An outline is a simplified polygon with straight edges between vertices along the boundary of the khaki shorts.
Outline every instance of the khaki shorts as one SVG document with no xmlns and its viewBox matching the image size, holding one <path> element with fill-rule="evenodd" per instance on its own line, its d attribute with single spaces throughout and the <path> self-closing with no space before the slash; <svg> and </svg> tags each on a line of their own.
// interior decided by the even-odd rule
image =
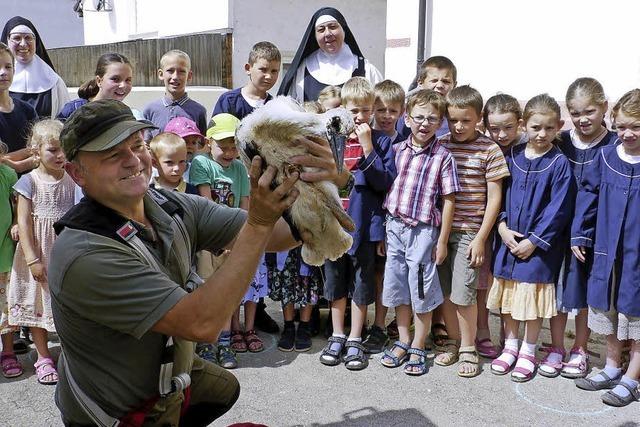
<svg viewBox="0 0 640 427">
<path fill-rule="evenodd" d="M 480 269 L 470 267 L 467 257 L 468 246 L 476 234 L 471 232 L 457 232 L 451 231 L 448 243 L 448 253 L 447 257 L 442 265 L 438 266 L 438 273 L 443 294 L 448 298 L 456 305 L 467 306 L 476 304 L 477 300 L 477 293 L 478 281 Z"/>
</svg>

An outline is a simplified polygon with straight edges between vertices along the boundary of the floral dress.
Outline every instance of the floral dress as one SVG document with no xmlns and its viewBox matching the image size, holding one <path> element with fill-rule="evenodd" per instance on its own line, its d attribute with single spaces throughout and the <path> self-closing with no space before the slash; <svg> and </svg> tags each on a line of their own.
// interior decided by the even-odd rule
<svg viewBox="0 0 640 427">
<path fill-rule="evenodd" d="M 316 305 L 322 292 L 322 276 L 320 268 L 307 265 L 302 260 L 300 246 L 287 252 L 280 252 L 276 254 L 265 254 L 265 266 L 270 290 L 269 297 L 275 301 L 280 301 L 283 307 L 292 303 L 296 309 L 303 307 L 309 304 Z"/>
</svg>

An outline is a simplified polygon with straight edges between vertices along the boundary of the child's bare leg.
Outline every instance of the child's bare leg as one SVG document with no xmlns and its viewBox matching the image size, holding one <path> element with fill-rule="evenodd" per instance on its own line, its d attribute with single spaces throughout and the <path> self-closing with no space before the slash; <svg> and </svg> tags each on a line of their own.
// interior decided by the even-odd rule
<svg viewBox="0 0 640 427">
<path fill-rule="evenodd" d="M 505 373 L 515 363 L 519 349 L 519 342 L 518 338 L 520 322 L 512 318 L 510 314 L 502 314 L 502 322 L 504 326 L 505 340 L 505 347 L 501 355 L 492 363 L 491 367 L 492 371 L 499 373 Z"/>
<path fill-rule="evenodd" d="M 609 392 L 603 395 L 603 402 L 613 404 L 616 406 L 624 406 L 634 400 L 636 398 L 630 397 L 630 390 L 638 390 L 640 375 L 640 341 L 636 340 L 631 342 L 630 361 L 627 370 L 620 379 L 618 384 Z M 614 398 L 615 402 L 610 403 L 609 398 Z M 621 404 L 620 399 L 628 399 Z M 607 364 L 609 364 L 609 353 L 607 359 Z M 618 354 L 617 357 L 620 359 L 622 355 Z M 621 354 L 622 344 L 619 349 Z"/>
<path fill-rule="evenodd" d="M 366 323 L 367 313 L 367 305 L 363 305 L 357 304 L 352 300 L 351 309 L 351 328 L 348 340 L 357 340 L 361 339 L 363 325 Z"/>
<path fill-rule="evenodd" d="M 562 350 L 565 350 L 564 340 L 568 315 L 567 313 L 558 312 L 556 316 L 552 317 L 550 320 L 550 326 L 552 342 L 552 347 Z"/>
<path fill-rule="evenodd" d="M 574 348 L 583 350 L 586 352 L 588 344 L 588 340 L 590 335 L 590 330 L 588 327 L 588 309 L 580 309 L 575 319 L 576 336 L 575 339 Z"/>
<path fill-rule="evenodd" d="M 240 305 L 233 314 L 230 320 L 230 324 L 229 326 L 232 331 L 239 331 L 241 330 L 241 326 L 239 318 L 240 314 Z"/>
<path fill-rule="evenodd" d="M 396 316 L 396 320 L 398 328 L 399 336 L 398 340 L 403 343 L 408 347 L 411 341 L 410 328 L 412 311 L 410 305 L 400 305 L 395 307 Z M 396 357 L 402 358 L 406 355 L 406 351 L 401 347 L 394 345 L 391 350 Z M 393 360 L 387 356 L 383 356 L 382 363 L 388 366 L 395 365 Z"/>
<path fill-rule="evenodd" d="M 289 323 L 289 321 L 293 322 L 295 317 L 295 311 L 294 304 L 290 303 L 282 307 L 284 321 Z"/>
<path fill-rule="evenodd" d="M 384 330 L 385 328 L 385 320 L 388 312 L 388 308 L 383 305 L 382 300 L 383 283 L 384 275 L 384 265 L 382 265 L 382 268 L 376 267 L 375 275 L 376 289 L 375 312 L 374 325 Z"/>
<path fill-rule="evenodd" d="M 251 301 L 248 301 L 244 303 L 245 326 L 245 330 L 254 330 L 254 326 L 257 304 Z"/>
<path fill-rule="evenodd" d="M 460 339 L 460 330 L 459 326 L 457 313 L 457 309 L 456 305 L 451 302 L 449 298 L 445 298 L 443 304 L 438 308 L 442 307 L 441 313 L 445 324 L 447 328 L 447 332 L 450 340 L 451 339 L 459 341 Z"/>
<path fill-rule="evenodd" d="M 13 348 L 13 332 L 8 332 L 10 333 L 2 334 L 1 336 L 2 348 L 2 352 L 8 355 L 14 353 Z"/>
<path fill-rule="evenodd" d="M 309 322 L 311 318 L 312 314 L 312 311 L 314 306 L 310 304 L 308 304 L 305 306 L 300 308 L 299 312 L 300 314 L 300 321 L 303 322 Z M 293 320 L 293 315 L 291 319 Z"/>
<path fill-rule="evenodd" d="M 475 343 L 477 328 L 477 321 L 478 313 L 477 304 L 472 304 L 467 306 L 457 305 L 457 316 L 460 328 L 461 343 L 460 347 L 475 347 Z M 457 371 L 463 374 L 468 374 L 477 373 L 478 369 L 477 363 L 462 359 Z"/>
<path fill-rule="evenodd" d="M 346 309 L 347 299 L 346 297 L 331 301 L 331 314 L 333 330 L 333 335 L 339 335 L 344 336 L 344 318 Z"/>
<path fill-rule="evenodd" d="M 640 341 L 635 339 L 632 344 L 630 355 L 630 361 L 629 366 L 625 374 L 625 376 L 637 381 L 640 379 Z"/>
<path fill-rule="evenodd" d="M 51 356 L 48 346 L 48 334 L 46 330 L 42 328 L 31 327 L 31 332 L 33 339 L 34 344 L 36 348 L 38 355 L 38 359 L 45 358 L 50 358 Z"/>
</svg>

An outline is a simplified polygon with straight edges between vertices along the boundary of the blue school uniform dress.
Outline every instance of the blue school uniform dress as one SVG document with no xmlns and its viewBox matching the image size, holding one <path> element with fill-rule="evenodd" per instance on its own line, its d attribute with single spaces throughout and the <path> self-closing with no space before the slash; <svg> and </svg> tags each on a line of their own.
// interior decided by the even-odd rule
<svg viewBox="0 0 640 427">
<path fill-rule="evenodd" d="M 349 254 L 353 255 L 362 242 L 374 242 L 383 241 L 385 236 L 385 229 L 384 225 L 385 217 L 383 206 L 384 199 L 396 176 L 395 159 L 391 139 L 381 131 L 372 130 L 373 151 L 366 158 L 362 157 L 357 164 L 357 168 L 352 171 L 354 179 L 354 185 L 349 197 L 349 205 L 347 211 L 356 225 L 356 230 L 352 233 L 353 241 Z"/>
<path fill-rule="evenodd" d="M 494 258 L 494 277 L 521 282 L 542 284 L 555 283 L 562 263 L 565 247 L 564 240 L 571 218 L 575 196 L 575 185 L 568 159 L 555 146 L 541 157 L 529 160 L 525 155 L 526 144 L 511 147 L 506 159 L 511 175 L 505 179 L 505 192 L 503 204 L 504 210 L 500 214 L 498 222 L 505 220 L 508 228 L 522 234 L 537 247 L 528 259 L 522 260 L 513 255 L 504 243 L 500 244 Z"/>
<path fill-rule="evenodd" d="M 587 258 L 586 262 L 580 262 L 573 254 L 570 248 L 571 244 L 567 241 L 564 260 L 564 268 L 560 282 L 562 290 L 561 301 L 563 310 L 582 309 L 587 307 L 587 280 L 592 261 L 591 252 Z M 599 141 L 591 147 L 584 149 L 577 148 L 572 142 L 571 135 L 573 131 L 568 130 L 561 133 L 561 141 L 557 146 L 568 159 L 576 182 L 576 187 L 579 191 L 583 177 L 589 174 L 595 157 L 602 147 L 613 144 L 617 137 L 616 133 L 608 130 Z"/>
<path fill-rule="evenodd" d="M 617 144 L 604 146 L 595 157 L 589 173 L 583 176 L 576 203 L 575 215 L 571 232 L 571 245 L 593 248 L 593 264 L 587 287 L 587 302 L 590 307 L 605 311 L 614 307 L 619 313 L 640 318 L 640 216 L 638 208 L 640 204 L 640 163 L 634 164 L 623 161 L 617 152 Z M 612 301 L 612 285 L 617 290 L 614 294 L 616 299 Z"/>
<path fill-rule="evenodd" d="M 222 113 L 229 113 L 236 117 L 240 120 L 252 112 L 255 108 L 242 96 L 241 91 L 242 88 L 237 88 L 224 93 L 218 99 L 213 110 L 212 116 Z M 267 98 L 264 100 L 264 104 L 273 98 L 271 94 L 267 94 Z"/>
</svg>

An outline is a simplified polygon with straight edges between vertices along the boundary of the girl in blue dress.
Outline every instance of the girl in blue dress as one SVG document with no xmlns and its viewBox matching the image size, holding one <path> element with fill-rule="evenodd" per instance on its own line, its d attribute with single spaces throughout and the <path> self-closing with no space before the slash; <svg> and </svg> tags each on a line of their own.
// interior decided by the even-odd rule
<svg viewBox="0 0 640 427">
<path fill-rule="evenodd" d="M 565 246 L 565 257 L 557 288 L 558 315 L 552 318 L 550 324 L 551 328 L 552 344 L 546 357 L 540 365 L 539 373 L 548 377 L 555 377 L 559 375 L 569 378 L 584 378 L 588 371 L 588 359 L 587 346 L 589 335 L 587 323 L 587 304 L 586 295 L 588 271 L 592 260 L 590 256 L 586 263 L 579 262 L 572 252 L 567 238 Z M 616 134 L 606 128 L 604 117 L 608 109 L 608 105 L 602 85 L 596 79 L 584 77 L 576 80 L 569 86 L 566 95 L 566 103 L 574 128 L 563 132 L 558 147 L 567 156 L 578 189 L 583 176 L 590 173 L 590 169 L 596 155 L 602 147 L 613 143 L 616 139 Z M 568 312 L 575 314 L 575 340 L 570 352 L 568 362 L 563 363 L 565 354 L 564 339 Z"/>
<path fill-rule="evenodd" d="M 533 98 L 526 104 L 523 114 L 523 121 L 528 138 L 528 143 L 512 146 L 506 158 L 511 175 L 505 179 L 505 196 L 503 200 L 503 209 L 498 219 L 498 232 L 502 240 L 496 251 L 494 259 L 494 282 L 489 294 L 487 305 L 489 309 L 501 309 L 505 327 L 505 346 L 501 355 L 491 363 L 492 373 L 503 375 L 515 367 L 511 375 L 512 381 L 523 382 L 532 379 L 537 367 L 535 349 L 543 319 L 549 319 L 556 315 L 556 292 L 555 285 L 562 262 L 564 250 L 563 243 L 571 217 L 575 195 L 575 185 L 568 160 L 554 144 L 557 135 L 563 124 L 558 103 L 548 95 L 544 94 Z M 519 349 L 518 332 L 520 322 L 526 322 L 525 336 L 522 345 Z"/>
<path fill-rule="evenodd" d="M 603 147 L 596 155 L 589 173 L 583 176 L 576 204 L 575 216 L 571 231 L 572 250 L 579 261 L 586 262 L 588 256 L 592 255 L 593 259 L 587 286 L 588 325 L 592 332 L 605 335 L 607 340 L 606 365 L 602 371 L 588 378 L 578 378 L 575 385 L 584 390 L 613 389 L 601 395 L 603 402 L 613 406 L 625 406 L 640 399 L 639 381 L 640 375 L 640 232 L 640 212 L 638 208 L 640 204 L 640 89 L 634 89 L 623 96 L 612 110 L 612 116 L 620 143 Z M 621 356 L 623 345 L 627 340 L 631 341 L 630 362 L 625 373 L 621 367 Z"/>
</svg>

